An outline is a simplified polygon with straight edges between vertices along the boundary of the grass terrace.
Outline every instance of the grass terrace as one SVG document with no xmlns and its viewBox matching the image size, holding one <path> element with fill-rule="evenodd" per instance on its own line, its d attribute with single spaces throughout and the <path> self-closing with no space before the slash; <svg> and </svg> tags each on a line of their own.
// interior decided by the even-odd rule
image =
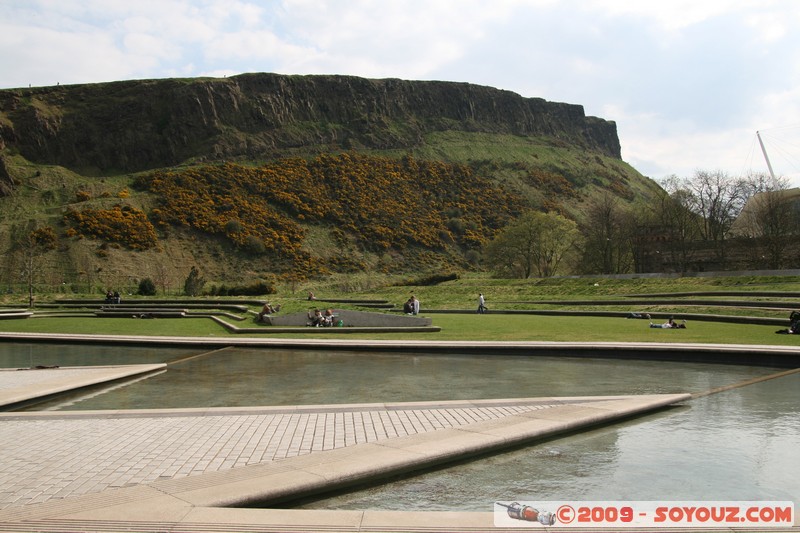
<svg viewBox="0 0 800 533">
<path fill-rule="evenodd" d="M 334 278 L 312 286 L 319 300 L 311 303 L 305 299 L 308 287 L 294 292 L 280 289 L 262 300 L 282 305 L 281 313 L 328 307 L 367 310 L 364 300 L 386 301 L 396 307 L 385 312 L 396 313 L 411 293 L 422 301 L 422 315 L 430 316 L 441 331 L 416 333 L 348 333 L 346 338 L 359 339 L 470 341 L 655 342 L 785 345 L 800 345 L 800 339 L 792 335 L 776 335 L 775 330 L 786 327 L 791 309 L 800 309 L 800 276 L 746 276 L 616 279 L 594 278 L 563 278 L 512 280 L 473 275 L 430 286 L 422 285 L 412 279 L 392 282 L 370 278 L 369 283 L 355 275 L 346 280 Z M 0 332 L 17 332 L 208 337 L 238 336 L 208 317 L 217 311 L 214 300 L 199 298 L 191 301 L 183 297 L 175 297 L 178 307 L 191 307 L 186 316 L 178 318 L 135 319 L 110 315 L 102 318 L 96 317 L 91 308 L 76 308 L 74 302 L 80 295 L 70 295 L 71 307 L 62 309 L 54 306 L 60 299 L 54 296 L 47 307 L 36 308 L 32 318 L 0 321 Z M 258 327 L 252 320 L 260 308 L 258 299 L 240 299 L 242 310 L 216 314 L 236 327 Z M 650 329 L 648 320 L 624 319 L 627 312 L 651 313 L 653 322 L 661 323 L 671 314 L 679 320 L 687 318 L 688 327 L 684 330 Z M 479 316 L 475 311 L 479 291 L 486 296 L 489 314 Z M 157 298 L 124 297 L 124 303 L 146 306 Z M 330 332 L 303 330 L 302 338 L 330 338 Z M 4 305 L 10 308 L 20 308 L 20 302 L 7 294 Z M 299 333 L 269 333 L 276 338 L 292 338 Z M 557 313 L 574 312 L 583 314 L 578 316 L 535 314 L 544 312 Z M 159 295 L 159 306 L 170 300 Z M 618 316 L 593 316 L 605 312 Z M 727 322 L 734 318 L 743 323 Z"/>
</svg>

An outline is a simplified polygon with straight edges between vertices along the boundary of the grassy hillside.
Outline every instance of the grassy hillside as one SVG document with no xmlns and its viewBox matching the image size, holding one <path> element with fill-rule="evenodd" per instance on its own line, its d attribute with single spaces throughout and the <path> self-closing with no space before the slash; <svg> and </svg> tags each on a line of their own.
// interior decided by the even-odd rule
<svg viewBox="0 0 800 533">
<path fill-rule="evenodd" d="M 81 174 L 56 165 L 33 164 L 9 147 L 2 151 L 6 170 L 15 185 L 13 193 L 0 199 L 0 247 L 4 259 L 0 267 L 0 289 L 11 287 L 19 291 L 24 279 L 19 240 L 34 227 L 52 227 L 58 237 L 57 248 L 37 258 L 36 284 L 47 290 L 102 292 L 109 287 L 129 288 L 147 276 L 165 290 L 178 290 L 192 266 L 197 266 L 210 283 L 244 284 L 259 280 L 297 284 L 339 272 L 409 273 L 418 272 L 481 271 L 480 249 L 502 226 L 524 209 L 554 210 L 580 221 L 588 201 L 600 191 L 610 191 L 629 205 L 657 195 L 659 186 L 619 159 L 552 137 L 446 130 L 427 132 L 419 142 L 401 149 L 352 148 L 345 152 L 329 152 L 330 145 L 301 145 L 282 152 L 300 158 L 310 181 L 290 169 L 295 159 L 265 159 L 259 154 L 234 158 L 223 164 L 192 163 L 204 159 L 200 153 L 179 166 L 136 173 L 97 175 L 96 169 Z M 318 196 L 315 181 L 326 172 L 317 161 L 341 153 L 368 158 L 369 164 L 339 167 L 337 171 L 351 179 L 369 165 L 375 168 L 351 189 Z M 195 193 L 206 186 L 183 179 L 198 172 L 219 182 L 213 195 L 201 199 Z M 235 192 L 233 183 L 243 176 L 256 176 L 255 181 L 269 173 L 284 186 L 272 181 L 260 188 L 245 184 Z M 154 176 L 179 176 L 186 184 L 182 189 L 152 186 Z M 146 218 L 152 226 L 156 240 L 135 241 L 147 229 Z M 407 159 L 423 169 L 402 174 Z M 245 132 L 230 133 L 241 143 L 249 142 Z M 227 176 L 212 177 L 227 165 L 231 169 Z M 133 219 L 144 225 L 131 230 Z M 59 110 L 46 109 L 49 118 Z M 209 202 L 214 208 L 203 214 Z"/>
</svg>

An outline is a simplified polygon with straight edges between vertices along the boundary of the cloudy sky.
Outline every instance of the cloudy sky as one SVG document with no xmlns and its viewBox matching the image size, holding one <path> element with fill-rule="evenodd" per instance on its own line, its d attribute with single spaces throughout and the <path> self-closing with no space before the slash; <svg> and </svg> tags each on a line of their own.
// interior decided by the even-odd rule
<svg viewBox="0 0 800 533">
<path fill-rule="evenodd" d="M 245 72 L 274 72 L 288 74 L 342 74 L 368 77 L 469 82 L 513 91 L 524 96 L 583 105 L 587 114 L 616 121 L 625 160 L 646 175 L 657 179 L 673 174 L 686 178 L 698 170 L 720 170 L 733 175 L 768 171 L 755 134 L 760 131 L 775 172 L 800 185 L 800 0 L 365 0 L 0 0 L 0 88 L 86 83 L 131 79 L 233 75 Z"/>
</svg>

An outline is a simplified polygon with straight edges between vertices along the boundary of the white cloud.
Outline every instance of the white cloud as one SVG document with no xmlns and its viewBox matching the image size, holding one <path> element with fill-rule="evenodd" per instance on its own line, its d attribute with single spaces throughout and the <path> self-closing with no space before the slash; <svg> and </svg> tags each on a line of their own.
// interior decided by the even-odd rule
<svg viewBox="0 0 800 533">
<path fill-rule="evenodd" d="M 619 0 L 401 0 L 390 2 L 367 0 L 61 0 L 0 1 L 0 87 L 92 82 L 125 79 L 234 74 L 251 71 L 270 71 L 291 74 L 317 73 L 473 82 L 514 91 L 523 95 L 584 105 L 586 113 L 617 121 L 624 158 L 650 176 L 690 173 L 700 167 L 738 172 L 755 130 L 800 123 L 800 63 L 796 59 L 800 51 L 800 2 L 793 0 L 677 0 L 654 2 Z"/>
<path fill-rule="evenodd" d="M 342 73 L 375 77 L 426 78 L 439 68 L 463 57 L 466 46 L 482 37 L 482 25 L 485 20 L 497 17 L 504 12 L 500 2 L 496 10 L 474 9 L 478 3 L 472 2 L 346 2 L 323 4 L 300 0 L 285 2 L 280 20 L 293 40 L 321 53 L 311 56 L 309 61 L 300 61 L 298 67 L 315 72 Z M 290 57 L 279 66 L 284 70 L 291 68 L 297 59 Z"/>
<path fill-rule="evenodd" d="M 746 13 L 758 8 L 777 3 L 769 0 L 671 0 L 656 2 L 621 0 L 588 0 L 588 4 L 600 16 L 613 18 L 631 16 L 644 20 L 652 21 L 662 30 L 670 32 L 676 32 L 696 24 L 721 16 L 737 12 Z"/>
</svg>

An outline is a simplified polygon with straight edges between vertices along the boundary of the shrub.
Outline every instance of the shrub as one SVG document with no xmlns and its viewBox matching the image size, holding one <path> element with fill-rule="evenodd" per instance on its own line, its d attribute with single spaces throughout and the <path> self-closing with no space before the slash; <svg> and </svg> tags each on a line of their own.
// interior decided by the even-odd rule
<svg viewBox="0 0 800 533">
<path fill-rule="evenodd" d="M 259 296 L 277 293 L 275 287 L 264 282 L 260 281 L 250 285 L 228 287 L 223 284 L 218 287 L 213 285 L 207 293 L 212 296 Z"/>
<path fill-rule="evenodd" d="M 184 293 L 188 296 L 196 296 L 200 294 L 205 283 L 205 280 L 201 277 L 197 268 L 193 266 L 184 283 Z"/>
<path fill-rule="evenodd" d="M 480 264 L 481 260 L 481 254 L 476 250 L 468 250 L 465 254 L 466 259 L 471 265 L 476 266 Z"/>
<path fill-rule="evenodd" d="M 70 226 L 67 231 L 67 235 L 78 235 L 87 236 L 123 245 L 130 249 L 137 250 L 145 250 L 155 247 L 158 239 L 154 228 L 145 215 L 141 210 L 128 206 L 116 205 L 110 209 L 102 209 L 98 210 L 89 208 L 80 211 L 70 210 L 64 215 L 64 222 Z"/>
<path fill-rule="evenodd" d="M 31 243 L 41 247 L 43 250 L 52 250 L 56 248 L 58 239 L 53 228 L 49 226 L 44 226 L 46 227 L 38 228 L 30 233 L 30 237 Z"/>
<path fill-rule="evenodd" d="M 235 219 L 230 219 L 225 225 L 225 233 L 229 235 L 233 235 L 242 232 L 243 228 L 241 222 Z"/>
<path fill-rule="evenodd" d="M 245 239 L 243 248 L 249 253 L 253 255 L 263 255 L 266 251 L 266 246 L 264 242 L 255 235 L 248 235 Z"/>
<path fill-rule="evenodd" d="M 436 285 L 444 282 L 458 280 L 460 277 L 458 273 L 453 272 L 448 274 L 433 274 L 422 278 L 406 280 L 397 285 L 406 285 L 429 286 Z"/>
<path fill-rule="evenodd" d="M 353 246 L 378 253 L 403 252 L 414 247 L 442 250 L 455 244 L 463 248 L 478 247 L 523 210 L 526 201 L 518 194 L 496 187 L 487 179 L 465 166 L 405 157 L 399 160 L 351 153 L 321 155 L 309 161 L 297 158 L 282 159 L 258 168 L 232 164 L 199 166 L 171 172 L 158 171 L 137 177 L 134 187 L 159 195 L 159 205 L 151 211 L 151 220 L 160 230 L 170 226 L 187 227 L 226 238 L 243 251 L 254 256 L 266 255 L 283 262 L 296 272 L 319 275 L 319 265 L 310 263 L 304 255 L 305 230 L 296 222 L 335 228 L 334 240 L 342 248 Z M 553 186 L 546 190 L 566 191 L 569 184 L 561 175 L 530 176 Z M 357 266 L 346 262 L 341 265 L 348 272 Z M 389 270 L 398 265 L 386 264 Z"/>
<path fill-rule="evenodd" d="M 148 278 L 144 278 L 139 282 L 138 289 L 138 294 L 144 296 L 152 296 L 156 295 L 156 288 L 155 284 L 152 279 Z"/>
</svg>

